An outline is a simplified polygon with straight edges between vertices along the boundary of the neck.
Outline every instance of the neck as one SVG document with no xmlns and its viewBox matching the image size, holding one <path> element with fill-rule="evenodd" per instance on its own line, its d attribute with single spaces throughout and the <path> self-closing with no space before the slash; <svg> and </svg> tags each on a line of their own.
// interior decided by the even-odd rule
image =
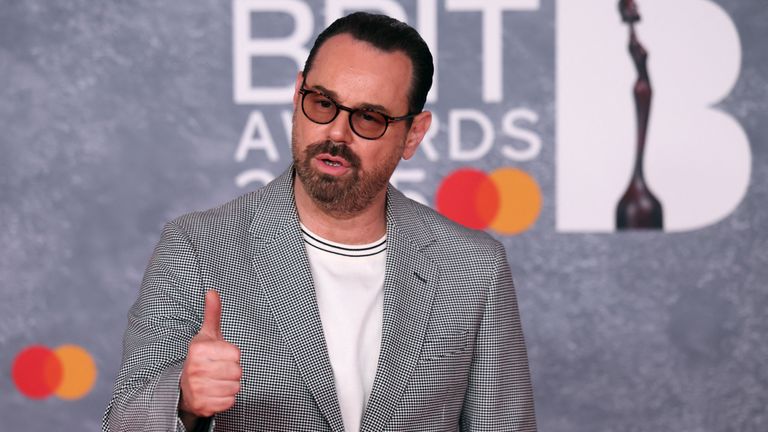
<svg viewBox="0 0 768 432">
<path fill-rule="evenodd" d="M 307 192 L 298 176 L 294 176 L 294 193 L 296 207 L 300 221 L 312 232 L 326 239 L 343 244 L 364 244 L 371 243 L 381 238 L 386 232 L 386 189 L 381 191 L 367 208 L 357 213 L 352 214 L 329 211 L 317 203 Z"/>
</svg>

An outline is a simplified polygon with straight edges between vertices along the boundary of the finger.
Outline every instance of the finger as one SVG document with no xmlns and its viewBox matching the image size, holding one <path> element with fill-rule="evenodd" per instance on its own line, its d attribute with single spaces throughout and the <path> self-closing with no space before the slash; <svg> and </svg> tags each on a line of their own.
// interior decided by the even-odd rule
<svg viewBox="0 0 768 432">
<path fill-rule="evenodd" d="M 188 351 L 188 360 L 192 359 L 194 363 L 217 361 L 228 361 L 239 364 L 240 360 L 240 349 L 235 345 L 222 340 L 206 340 L 197 336 L 190 345 Z"/>
<path fill-rule="evenodd" d="M 205 296 L 204 314 L 202 326 L 199 333 L 211 338 L 221 340 L 223 339 L 221 331 L 221 301 L 218 293 L 214 290 L 208 290 Z"/>
<path fill-rule="evenodd" d="M 193 390 L 198 397 L 206 399 L 218 397 L 229 397 L 234 396 L 240 391 L 240 384 L 239 380 L 231 381 L 233 380 L 200 380 L 200 382 L 191 383 Z"/>
<path fill-rule="evenodd" d="M 206 365 L 205 376 L 213 380 L 240 381 L 242 374 L 242 370 L 239 364 L 231 361 L 215 361 Z"/>
<path fill-rule="evenodd" d="M 186 382 L 216 381 L 217 380 L 239 382 L 242 377 L 242 370 L 239 365 L 227 362 L 205 362 L 207 363 L 191 364 L 182 371 L 182 379 Z"/>
<path fill-rule="evenodd" d="M 218 397 L 209 399 L 206 403 L 206 407 L 209 412 L 204 416 L 208 417 L 215 414 L 226 410 L 232 407 L 235 403 L 235 396 L 228 396 L 226 397 Z"/>
<path fill-rule="evenodd" d="M 226 410 L 232 407 L 235 403 L 236 399 L 234 395 L 227 396 L 218 396 L 212 397 L 206 396 L 192 402 L 185 403 L 183 409 L 180 405 L 181 410 L 199 417 L 209 417 Z"/>
</svg>

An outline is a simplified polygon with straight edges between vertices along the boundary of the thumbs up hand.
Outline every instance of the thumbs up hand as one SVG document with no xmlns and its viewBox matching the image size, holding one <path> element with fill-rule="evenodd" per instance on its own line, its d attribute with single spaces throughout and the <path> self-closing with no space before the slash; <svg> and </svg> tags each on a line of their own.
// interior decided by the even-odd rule
<svg viewBox="0 0 768 432">
<path fill-rule="evenodd" d="M 236 346 L 225 341 L 221 332 L 221 301 L 217 291 L 211 290 L 206 293 L 203 324 L 199 332 L 191 341 L 183 368 L 180 381 L 181 396 L 178 407 L 183 413 L 197 417 L 209 417 L 234 405 L 235 397 L 239 390 L 242 371 L 240 364 L 240 351 Z"/>
</svg>

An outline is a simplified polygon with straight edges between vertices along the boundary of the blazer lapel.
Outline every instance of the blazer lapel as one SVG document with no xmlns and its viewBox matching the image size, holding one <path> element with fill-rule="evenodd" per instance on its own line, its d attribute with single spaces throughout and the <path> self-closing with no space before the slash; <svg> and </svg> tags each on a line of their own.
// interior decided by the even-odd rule
<svg viewBox="0 0 768 432">
<path fill-rule="evenodd" d="M 306 384 L 332 429 L 339 432 L 344 428 L 335 390 L 333 373 L 328 355 L 315 295 L 315 291 L 293 198 L 292 168 L 290 169 L 262 191 L 259 206 L 251 226 L 253 263 L 260 280 L 261 287 L 270 304 L 278 325 Z"/>
<path fill-rule="evenodd" d="M 376 432 L 382 430 L 396 408 L 416 365 L 421 349 L 439 274 L 438 266 L 421 250 L 433 241 L 429 228 L 422 223 L 420 218 L 414 211 L 413 205 L 391 186 L 388 192 L 387 215 L 387 252 L 384 289 L 384 302 L 382 344 L 376 375 L 371 394 L 362 419 L 361 432 Z"/>
</svg>

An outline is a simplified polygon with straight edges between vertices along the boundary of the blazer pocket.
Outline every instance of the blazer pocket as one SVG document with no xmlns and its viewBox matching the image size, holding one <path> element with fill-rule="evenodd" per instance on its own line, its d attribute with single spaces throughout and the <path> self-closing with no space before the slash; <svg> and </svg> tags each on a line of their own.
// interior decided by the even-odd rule
<svg viewBox="0 0 768 432">
<path fill-rule="evenodd" d="M 437 335 L 427 335 L 424 343 L 422 347 L 422 351 L 420 361 L 431 361 L 438 360 L 442 358 L 454 356 L 467 350 L 469 339 L 468 331 L 462 329 L 450 333 Z"/>
</svg>

